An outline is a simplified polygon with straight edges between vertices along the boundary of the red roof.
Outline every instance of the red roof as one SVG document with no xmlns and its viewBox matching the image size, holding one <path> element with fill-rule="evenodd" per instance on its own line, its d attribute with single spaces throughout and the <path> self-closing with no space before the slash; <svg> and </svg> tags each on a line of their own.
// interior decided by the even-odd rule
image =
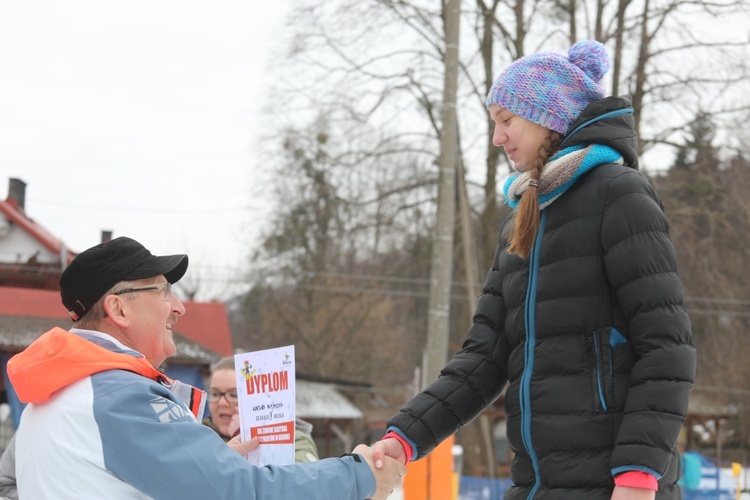
<svg viewBox="0 0 750 500">
<path fill-rule="evenodd" d="M 225 304 L 218 302 L 204 303 L 188 301 L 183 301 L 187 312 L 179 320 L 174 329 L 194 342 L 223 356 L 227 356 L 232 354 L 231 336 Z M 69 319 L 68 313 L 60 301 L 59 291 L 10 287 L 0 286 L 0 315 L 47 318 L 62 318 Z"/>
<path fill-rule="evenodd" d="M 201 302 L 183 301 L 186 311 L 185 315 L 180 317 L 175 329 L 191 340 L 224 356 L 229 356 L 233 354 L 230 328 L 225 304 L 218 302 Z"/>
<path fill-rule="evenodd" d="M 20 209 L 14 199 L 8 198 L 6 201 L 0 200 L 0 211 L 11 221 L 21 228 L 36 240 L 49 251 L 55 254 L 60 255 L 64 245 L 59 239 L 54 236 L 41 226 L 26 216 L 22 209 Z M 70 263 L 76 254 L 66 248 L 66 254 L 67 260 L 66 265 Z"/>
</svg>

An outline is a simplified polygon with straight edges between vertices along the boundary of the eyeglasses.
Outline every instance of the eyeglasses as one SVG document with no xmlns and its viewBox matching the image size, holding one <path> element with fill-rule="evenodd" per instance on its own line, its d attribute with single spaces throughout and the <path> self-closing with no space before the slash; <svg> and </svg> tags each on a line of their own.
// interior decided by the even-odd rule
<svg viewBox="0 0 750 500">
<path fill-rule="evenodd" d="M 117 291 L 112 293 L 114 295 L 120 295 L 128 293 L 133 293 L 137 292 L 159 290 L 164 288 L 164 299 L 169 301 L 169 298 L 172 294 L 171 283 L 166 281 L 157 284 L 148 286 L 127 288 L 122 290 Z"/>
<path fill-rule="evenodd" d="M 238 400 L 238 395 L 236 391 L 224 392 L 217 391 L 211 390 L 208 395 L 208 400 L 211 402 L 218 402 L 223 396 L 228 403 L 236 403 Z"/>
</svg>

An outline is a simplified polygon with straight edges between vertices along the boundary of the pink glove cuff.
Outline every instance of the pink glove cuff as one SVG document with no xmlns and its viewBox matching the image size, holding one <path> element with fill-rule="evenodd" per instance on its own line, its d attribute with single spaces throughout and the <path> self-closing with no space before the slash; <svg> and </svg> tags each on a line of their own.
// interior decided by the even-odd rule
<svg viewBox="0 0 750 500">
<path fill-rule="evenodd" d="M 402 446 L 404 450 L 406 458 L 405 465 L 411 461 L 412 457 L 412 450 L 410 445 L 406 442 L 404 438 L 394 431 L 390 431 L 380 440 L 384 440 L 388 438 L 392 438 L 398 440 Z"/>
<path fill-rule="evenodd" d="M 614 481 L 616 486 L 621 486 L 648 489 L 658 491 L 658 487 L 657 478 L 651 474 L 639 471 L 629 471 L 615 476 Z"/>
</svg>

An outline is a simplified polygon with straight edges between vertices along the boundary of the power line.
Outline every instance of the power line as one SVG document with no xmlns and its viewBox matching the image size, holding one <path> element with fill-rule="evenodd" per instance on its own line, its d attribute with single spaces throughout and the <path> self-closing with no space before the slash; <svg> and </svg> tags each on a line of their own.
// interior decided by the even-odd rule
<svg viewBox="0 0 750 500">
<path fill-rule="evenodd" d="M 693 302 L 712 302 L 729 304 L 744 305 L 750 305 L 750 300 L 744 299 L 725 298 L 717 297 L 685 297 L 686 300 Z"/>
<path fill-rule="evenodd" d="M 162 213 L 166 214 L 181 213 L 223 213 L 230 212 L 251 211 L 257 208 L 249 206 L 217 207 L 213 205 L 209 207 L 199 207 L 191 206 L 187 208 L 139 207 L 135 207 L 131 205 L 126 207 L 119 207 L 107 205 L 84 205 L 65 203 L 60 203 L 47 201 L 27 200 L 38 205 L 69 209 L 89 211 L 93 210 L 98 211 L 136 213 Z"/>
<path fill-rule="evenodd" d="M 744 389 L 734 388 L 728 387 L 706 386 L 701 386 L 695 385 L 692 390 L 702 392 L 719 392 L 742 395 L 750 396 L 750 390 Z"/>
<path fill-rule="evenodd" d="M 407 283 L 425 285 L 429 285 L 429 279 L 425 278 L 411 278 L 394 276 L 380 275 L 357 274 L 349 273 L 321 272 L 310 271 L 303 273 L 305 276 L 316 277 L 324 277 L 341 278 L 359 280 L 384 282 Z"/>
<path fill-rule="evenodd" d="M 334 293 L 354 293 L 371 294 L 393 296 L 402 296 L 420 298 L 428 298 L 428 292 L 422 292 L 403 290 L 397 290 L 357 287 L 349 287 L 316 285 L 298 284 L 294 287 L 299 290 L 324 291 Z M 460 297 L 453 295 L 454 298 L 460 298 Z"/>
<path fill-rule="evenodd" d="M 424 287 L 429 285 L 429 279 L 423 278 L 414 278 L 384 275 L 307 271 L 302 276 L 350 280 L 356 282 L 371 282 L 413 285 Z M 350 286 L 314 284 L 295 284 L 297 289 L 337 293 L 372 293 L 380 295 L 388 295 L 421 298 L 427 298 L 429 293 L 416 290 L 402 290 L 371 288 L 360 286 Z M 688 303 L 694 302 L 744 306 L 750 306 L 750 300 L 724 297 L 687 296 L 684 300 Z M 198 265 L 199 268 L 208 268 L 221 269 L 236 277 L 226 279 L 217 277 L 203 278 L 207 281 L 223 281 L 236 284 L 249 284 L 248 280 L 236 276 L 251 274 L 249 271 L 243 271 L 239 268 L 228 266 L 220 266 Z M 750 311 L 723 310 L 706 308 L 697 308 L 687 304 L 686 309 L 693 315 L 721 315 L 750 318 Z M 456 287 L 466 287 L 466 282 L 453 280 L 452 285 Z M 455 299 L 465 299 L 468 295 L 455 293 L 451 295 Z M 477 291 L 481 294 L 481 285 Z"/>
<path fill-rule="evenodd" d="M 694 309 L 689 307 L 687 309 L 691 315 L 707 315 L 730 316 L 750 318 L 750 312 L 720 310 Z"/>
</svg>

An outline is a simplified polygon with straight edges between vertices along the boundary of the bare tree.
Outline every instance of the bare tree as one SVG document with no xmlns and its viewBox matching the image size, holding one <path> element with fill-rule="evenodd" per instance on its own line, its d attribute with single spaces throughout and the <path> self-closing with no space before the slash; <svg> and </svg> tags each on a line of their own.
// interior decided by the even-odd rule
<svg viewBox="0 0 750 500">
<path fill-rule="evenodd" d="M 420 357 L 418 346 L 424 340 L 415 338 L 424 332 L 423 325 L 418 328 L 410 321 L 404 322 L 404 296 L 409 301 L 424 301 L 426 295 L 407 296 L 386 279 L 387 275 L 418 276 L 425 272 L 410 257 L 399 253 L 410 247 L 421 252 L 427 251 L 419 210 L 423 202 L 416 196 L 408 154 L 387 156 L 389 161 L 373 159 L 350 166 L 350 157 L 356 149 L 352 143 L 346 147 L 329 140 L 327 119 L 323 117 L 309 124 L 305 132 L 294 130 L 287 133 L 282 145 L 282 158 L 268 165 L 275 173 L 273 186 L 277 205 L 264 232 L 266 240 L 253 259 L 252 291 L 248 296 L 250 312 L 235 343 L 253 349 L 291 343 L 297 344 L 300 370 L 313 375 L 368 380 L 376 378 L 396 384 L 409 377 L 414 364 Z M 405 185 L 399 185 L 396 174 L 384 174 L 389 169 L 400 169 Z M 404 340 L 414 348 L 402 348 Z"/>
<path fill-rule="evenodd" d="M 720 160 L 720 151 L 714 144 L 715 125 L 708 115 L 700 114 L 695 117 L 677 150 L 674 166 L 667 174 L 654 178 L 672 222 L 671 230 L 677 253 L 679 270 L 685 285 L 687 303 L 693 327 L 694 340 L 698 354 L 698 372 L 694 397 L 702 402 L 703 410 L 714 409 L 701 424 L 701 429 L 691 429 L 693 446 L 707 448 L 708 453 L 720 453 L 723 448 L 735 448 L 735 455 L 720 457 L 738 460 L 750 444 L 750 423 L 746 417 L 750 404 L 750 371 L 745 360 L 750 356 L 750 338 L 747 333 L 750 322 L 750 286 L 737 272 L 750 266 L 747 249 L 750 244 L 750 208 L 746 202 L 750 193 L 748 149 L 725 160 Z M 717 419 L 721 416 L 733 416 L 723 433 Z"/>
<path fill-rule="evenodd" d="M 323 273 L 363 274 L 361 264 L 370 258 L 374 277 L 402 272 L 398 249 L 409 249 L 420 240 L 432 245 L 428 237 L 435 223 L 437 171 L 440 134 L 444 129 L 443 62 L 446 56 L 441 3 L 418 0 L 306 0 L 298 2 L 286 56 L 279 59 L 279 80 L 269 116 L 269 139 L 278 144 L 278 131 L 289 130 L 289 136 L 310 136 L 308 128 L 322 110 L 326 113 L 327 159 L 320 166 L 328 187 L 336 186 L 335 233 L 313 248 L 332 251 L 310 268 L 320 280 Z M 682 0 L 568 0 L 518 0 L 512 3 L 495 0 L 481 0 L 463 4 L 458 86 L 458 162 L 464 166 L 467 198 L 474 211 L 455 229 L 466 230 L 460 225 L 473 224 L 476 248 L 464 247 L 463 252 L 478 257 L 480 271 L 486 266 L 497 243 L 499 222 L 508 209 L 500 203 L 497 187 L 511 170 L 501 150 L 491 145 L 492 125 L 485 108 L 485 99 L 498 70 L 519 57 L 539 49 L 563 51 L 579 38 L 597 38 L 612 48 L 613 66 L 611 87 L 616 95 L 624 88 L 633 98 L 642 153 L 658 159 L 659 147 L 674 146 L 700 109 L 717 120 L 717 141 L 730 141 L 728 124 L 748 107 L 746 51 L 749 43 L 742 30 L 713 33 L 692 28 L 699 22 L 747 24 L 747 0 L 723 0 L 711 3 Z M 303 283 L 311 292 L 307 307 L 312 308 L 325 283 Z M 418 342 L 424 342 L 425 321 L 417 321 L 407 313 Z M 265 261 L 275 261 L 274 252 L 287 257 L 301 255 L 266 247 Z M 427 278 L 427 253 L 419 264 L 414 279 Z M 374 316 L 366 314 L 353 323 L 367 329 Z M 385 254 L 400 265 L 388 268 L 377 258 Z M 317 181 L 304 176 L 298 191 Z M 310 203 L 310 209 L 328 209 L 334 205 Z M 279 270 L 268 267 L 269 283 Z M 357 288 L 337 281 L 336 288 Z M 453 328 L 462 337 L 465 328 Z M 319 366 L 336 366 L 327 360 Z M 320 322 L 319 330 L 331 323 Z M 301 280 L 293 280 L 298 291 Z"/>
</svg>

